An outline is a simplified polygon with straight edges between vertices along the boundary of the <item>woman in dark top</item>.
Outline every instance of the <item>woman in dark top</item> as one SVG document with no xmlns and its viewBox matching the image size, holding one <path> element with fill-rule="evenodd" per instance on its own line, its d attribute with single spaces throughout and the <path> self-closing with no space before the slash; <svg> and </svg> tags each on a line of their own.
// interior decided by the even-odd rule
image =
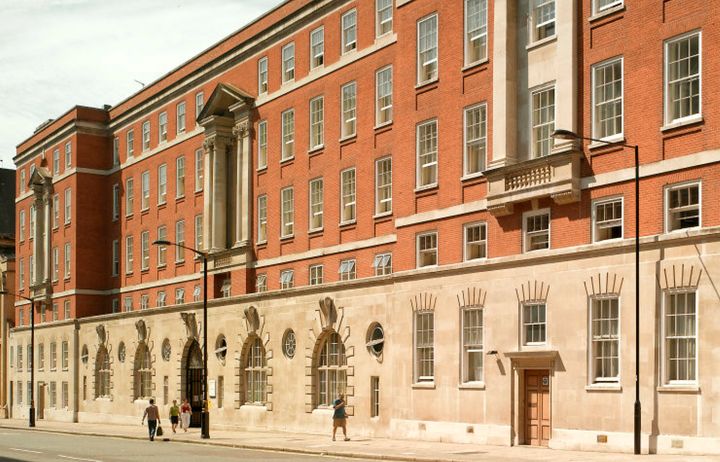
<svg viewBox="0 0 720 462">
<path fill-rule="evenodd" d="M 335 441 L 335 437 L 336 433 L 338 427 L 342 428 L 343 433 L 345 441 L 349 441 L 346 430 L 347 415 L 345 411 L 345 407 L 344 394 L 340 393 L 338 399 L 334 403 L 333 410 L 334 408 L 333 419 L 333 429 L 332 440 Z"/>
</svg>

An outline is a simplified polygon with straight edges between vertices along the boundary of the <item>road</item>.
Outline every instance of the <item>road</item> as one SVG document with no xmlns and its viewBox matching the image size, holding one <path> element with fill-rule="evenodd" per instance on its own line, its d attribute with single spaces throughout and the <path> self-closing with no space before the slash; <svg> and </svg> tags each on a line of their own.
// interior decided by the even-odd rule
<svg viewBox="0 0 720 462">
<path fill-rule="evenodd" d="M 346 462 L 350 459 L 342 459 L 318 456 L 307 456 L 298 454 L 264 451 L 257 451 L 205 445 L 164 442 L 157 439 L 153 441 L 79 435 L 56 434 L 36 431 L 0 429 L 0 462 L 12 462 L 16 461 L 37 462 L 53 461 L 68 462 L 109 462 L 142 461 L 162 462 L 166 461 L 221 462 L 230 461 L 235 462 L 239 460 L 253 462 L 296 461 L 300 462 L 321 461 L 341 461 Z"/>
</svg>

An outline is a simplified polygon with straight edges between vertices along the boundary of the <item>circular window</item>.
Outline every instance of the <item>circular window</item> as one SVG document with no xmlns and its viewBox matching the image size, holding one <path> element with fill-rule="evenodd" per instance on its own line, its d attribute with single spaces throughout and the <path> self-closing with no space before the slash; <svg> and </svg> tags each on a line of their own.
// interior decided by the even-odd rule
<svg viewBox="0 0 720 462">
<path fill-rule="evenodd" d="M 171 345 L 169 339 L 166 338 L 163 342 L 162 347 L 162 357 L 164 361 L 169 361 L 171 356 Z"/>
<path fill-rule="evenodd" d="M 126 354 L 126 350 L 124 342 L 120 342 L 119 346 L 118 347 L 118 358 L 119 362 L 124 363 L 125 361 Z"/>
<path fill-rule="evenodd" d="M 87 365 L 88 361 L 88 356 L 89 358 L 87 345 L 83 345 L 82 350 L 81 356 L 81 360 L 84 365 Z"/>
<path fill-rule="evenodd" d="M 382 327 L 379 323 L 374 323 L 370 325 L 368 330 L 366 347 L 368 347 L 368 351 L 372 354 L 376 356 L 380 356 L 382 354 L 385 340 L 384 335 L 384 331 Z"/>
<path fill-rule="evenodd" d="M 215 346 L 215 352 L 218 359 L 224 364 L 227 353 L 227 342 L 225 336 L 221 334 L 217 338 Z"/>
<path fill-rule="evenodd" d="M 283 337 L 283 352 L 286 357 L 290 359 L 294 357 L 296 350 L 296 335 L 292 329 L 287 329 Z"/>
</svg>

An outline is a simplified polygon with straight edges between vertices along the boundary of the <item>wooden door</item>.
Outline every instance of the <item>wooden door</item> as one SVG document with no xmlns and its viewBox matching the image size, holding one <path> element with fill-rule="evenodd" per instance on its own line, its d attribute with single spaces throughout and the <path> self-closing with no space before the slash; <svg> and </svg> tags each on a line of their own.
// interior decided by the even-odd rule
<svg viewBox="0 0 720 462">
<path fill-rule="evenodd" d="M 550 391 L 549 382 L 550 377 L 548 370 L 525 370 L 525 444 L 536 446 L 548 446 L 551 430 L 551 422 Z"/>
</svg>

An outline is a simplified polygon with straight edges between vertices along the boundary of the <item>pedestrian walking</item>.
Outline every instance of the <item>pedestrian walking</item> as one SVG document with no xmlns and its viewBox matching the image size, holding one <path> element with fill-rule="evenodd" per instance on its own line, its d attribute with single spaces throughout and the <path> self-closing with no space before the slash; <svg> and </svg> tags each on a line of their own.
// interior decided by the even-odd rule
<svg viewBox="0 0 720 462">
<path fill-rule="evenodd" d="M 146 417 L 148 424 L 149 437 L 150 441 L 154 441 L 155 436 L 157 427 L 160 423 L 159 412 L 158 407 L 154 403 L 154 399 L 150 399 L 149 405 L 145 410 L 141 423 L 144 424 Z"/>
<path fill-rule="evenodd" d="M 338 427 L 342 428 L 343 433 L 344 437 L 344 441 L 349 441 L 350 439 L 347 435 L 346 425 L 347 421 L 347 415 L 345 409 L 345 398 L 344 394 L 340 393 L 338 399 L 335 400 L 333 407 L 334 411 L 333 416 L 333 427 L 332 440 L 335 441 L 336 437 L 336 432 Z"/>
<path fill-rule="evenodd" d="M 173 433 L 176 433 L 176 427 L 177 429 L 180 413 L 180 409 L 177 404 L 177 400 L 173 400 L 170 410 L 169 414 Z"/>
<path fill-rule="evenodd" d="M 180 409 L 181 415 L 181 425 L 185 432 L 187 432 L 190 424 L 190 419 L 192 412 L 192 410 L 187 398 L 185 398 Z"/>
</svg>

